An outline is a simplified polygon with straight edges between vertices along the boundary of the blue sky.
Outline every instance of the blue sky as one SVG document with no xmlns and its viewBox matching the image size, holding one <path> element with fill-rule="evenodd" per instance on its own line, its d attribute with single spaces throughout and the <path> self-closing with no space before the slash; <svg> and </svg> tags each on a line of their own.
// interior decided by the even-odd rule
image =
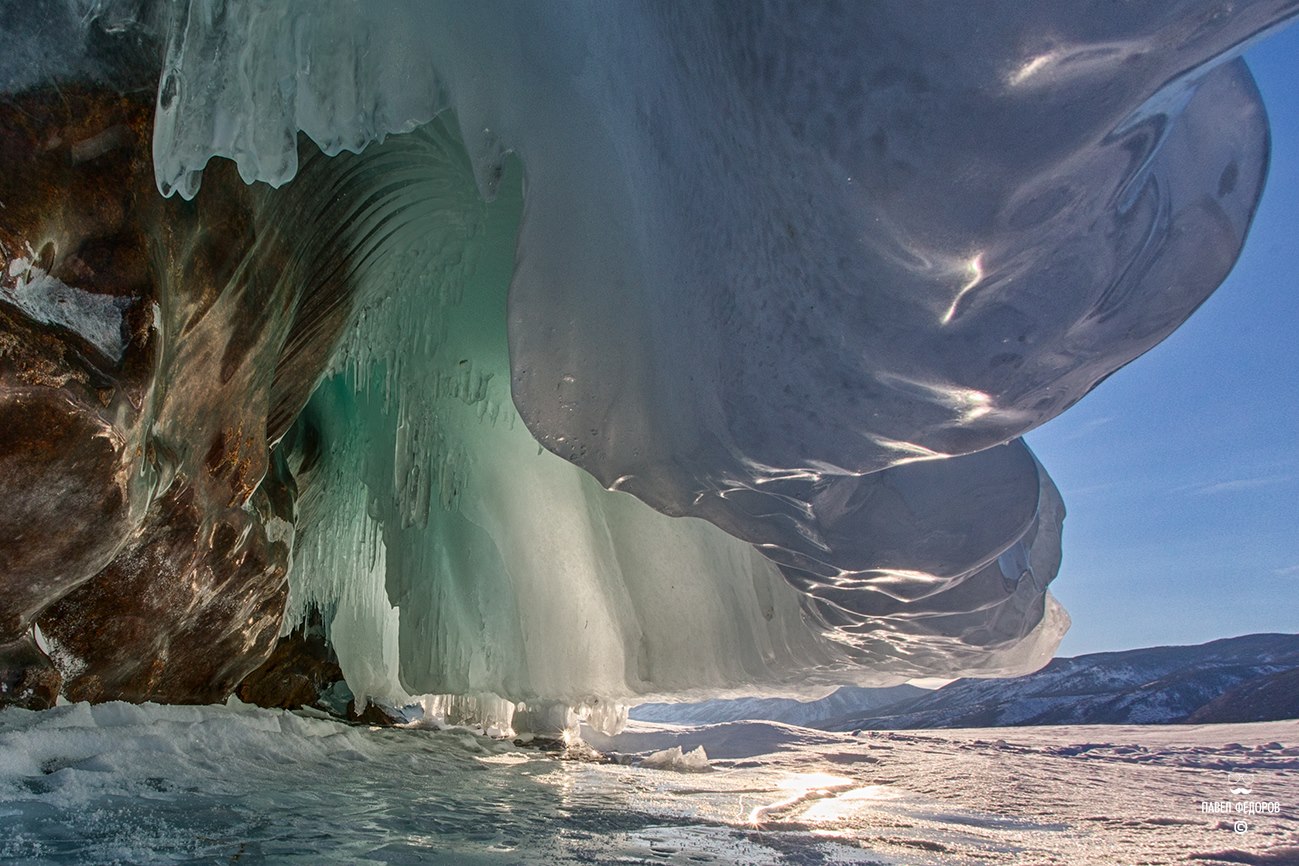
<svg viewBox="0 0 1299 866">
<path fill-rule="evenodd" d="M 1225 636 L 1264 631 L 1299 631 L 1299 26 L 1292 26 L 1246 54 L 1264 98 L 1272 124 L 1273 148 L 1270 176 L 1244 253 L 1229 278 L 1190 320 L 1163 343 L 1116 374 L 1072 409 L 1026 437 L 1062 490 L 1067 506 L 1063 566 L 1052 589 L 1072 615 L 1074 626 L 1060 648 L 1061 655 L 1173 643 L 1196 643 Z"/>
</svg>

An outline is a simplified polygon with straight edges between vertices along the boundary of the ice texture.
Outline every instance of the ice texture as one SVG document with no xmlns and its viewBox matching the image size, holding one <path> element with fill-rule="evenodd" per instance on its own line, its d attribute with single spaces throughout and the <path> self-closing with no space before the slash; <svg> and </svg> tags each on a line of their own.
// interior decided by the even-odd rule
<svg viewBox="0 0 1299 866">
<path fill-rule="evenodd" d="M 1045 589 L 1057 571 L 1063 504 L 1048 476 L 1018 436 L 1062 411 L 1177 327 L 1227 275 L 1241 247 L 1267 171 L 1267 119 L 1239 51 L 1299 11 L 1296 0 L 1258 0 L 1227 7 L 1199 0 L 1095 9 L 1090 3 L 694 4 L 331 3 L 190 0 L 153 16 L 167 36 L 153 144 L 159 190 L 191 197 L 211 156 L 231 157 L 245 180 L 284 184 L 295 174 L 299 130 L 329 152 L 357 149 L 440 116 L 466 147 L 461 168 L 493 206 L 456 191 L 450 204 L 395 205 L 368 242 L 357 329 L 293 435 L 322 442 L 318 464 L 303 458 L 302 538 L 292 576 L 296 603 L 329 609 L 343 669 L 365 694 L 399 690 L 569 700 L 794 679 L 797 669 L 882 683 L 908 675 L 1021 671 L 1048 659 L 1068 620 Z M 453 146 L 430 146 L 443 168 L 424 179 L 404 161 L 375 196 L 442 195 Z M 506 157 L 514 153 L 526 177 L 520 203 Z"/>
<path fill-rule="evenodd" d="M 89 293 L 67 285 L 24 259 L 17 258 L 10 262 L 8 275 L 13 283 L 0 282 L 0 299 L 16 306 L 33 319 L 42 323 L 67 329 L 79 335 L 112 361 L 119 362 L 126 348 L 123 332 L 129 301 Z"/>
</svg>

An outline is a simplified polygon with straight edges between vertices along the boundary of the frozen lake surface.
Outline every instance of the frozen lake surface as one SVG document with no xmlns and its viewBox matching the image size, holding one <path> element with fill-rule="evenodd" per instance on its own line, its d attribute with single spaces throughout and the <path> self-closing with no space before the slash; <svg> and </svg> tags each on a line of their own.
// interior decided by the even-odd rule
<svg viewBox="0 0 1299 866">
<path fill-rule="evenodd" d="M 833 734 L 763 722 L 741 722 L 697 728 L 638 724 L 614 739 L 588 734 L 593 746 L 627 760 L 676 745 L 706 748 L 712 766 L 704 773 L 570 759 L 459 731 L 357 728 L 326 719 L 240 706 L 181 707 L 78 704 L 40 713 L 11 709 L 0 713 L 0 863 L 68 863 L 807 864 L 1299 864 L 1299 722 L 1187 727 L 1076 727 Z M 1230 811 L 1205 811 L 1206 802 Z"/>
</svg>

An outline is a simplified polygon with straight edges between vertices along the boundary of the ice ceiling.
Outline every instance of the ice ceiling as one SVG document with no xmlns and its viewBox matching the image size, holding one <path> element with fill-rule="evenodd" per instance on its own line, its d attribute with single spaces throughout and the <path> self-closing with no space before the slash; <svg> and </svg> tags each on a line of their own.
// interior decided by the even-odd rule
<svg viewBox="0 0 1299 866">
<path fill-rule="evenodd" d="M 1240 51 L 1299 11 L 1299 3 L 659 3 L 191 2 L 46 4 L 0 16 L 0 88 L 21 96 L 52 82 L 89 82 L 113 92 L 145 89 L 152 105 L 151 190 L 132 194 L 129 215 L 148 238 L 152 336 L 135 410 L 83 407 L 67 442 L 126 442 L 109 456 L 128 502 L 97 529 L 112 537 L 55 581 L 36 564 L 0 559 L 11 580 L 43 588 L 5 613 L 14 642 L 37 621 L 65 683 L 95 668 L 97 600 L 144 574 L 138 564 L 181 509 L 190 515 L 168 561 L 204 562 L 214 587 L 184 615 L 210 621 L 230 548 L 213 527 L 238 524 L 267 551 L 257 635 L 241 624 L 245 654 L 264 659 L 269 637 L 320 610 L 352 690 L 388 702 L 430 692 L 576 704 L 686 690 L 750 689 L 1026 671 L 1048 659 L 1068 622 L 1046 589 L 1059 566 L 1062 499 L 1021 437 L 1174 330 L 1222 282 L 1238 255 L 1267 172 L 1268 121 Z M 0 311 L 93 350 L 100 368 L 121 365 L 134 304 L 74 276 L 10 215 Z M 95 461 L 22 458 L 28 477 L 84 478 Z M 187 646 L 162 603 L 154 646 Z M 5 412 L 31 418 L 30 381 L 21 399 L 11 374 Z M 44 500 L 3 518 L 17 526 L 58 508 Z M 42 223 L 68 227 L 77 198 Z M 11 162 L 7 195 L 27 195 Z"/>
</svg>

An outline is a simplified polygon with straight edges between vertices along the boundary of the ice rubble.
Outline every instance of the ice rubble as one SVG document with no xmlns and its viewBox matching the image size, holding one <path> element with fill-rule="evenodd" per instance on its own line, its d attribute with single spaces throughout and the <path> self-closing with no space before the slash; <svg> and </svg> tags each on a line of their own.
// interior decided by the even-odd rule
<svg viewBox="0 0 1299 866">
<path fill-rule="evenodd" d="M 160 190 L 191 196 L 211 155 L 234 158 L 244 179 L 286 183 L 295 171 L 299 129 L 331 153 L 452 116 L 468 154 L 433 144 L 425 214 L 375 244 L 389 262 L 366 279 L 357 329 L 298 427 L 321 440 L 325 455 L 304 488 L 303 539 L 292 577 L 295 609 L 326 608 L 347 678 L 375 697 L 427 691 L 577 701 L 691 687 L 790 682 L 800 669 L 870 683 L 921 674 L 1022 670 L 1047 659 L 1068 620 L 1045 592 L 1058 564 L 1062 503 L 1048 477 L 1017 436 L 1058 413 L 1173 330 L 1218 286 L 1235 260 L 1265 178 L 1267 120 L 1239 50 L 1296 12 L 1292 2 L 1138 4 L 1101 15 L 1065 1 L 1021 6 L 755 3 L 739 16 L 722 4 L 475 4 L 396 2 L 376 7 L 193 0 L 157 17 L 168 34 L 153 146 Z M 470 172 L 491 205 L 441 183 Z M 527 176 L 521 204 L 505 158 L 515 152 Z"/>
</svg>

